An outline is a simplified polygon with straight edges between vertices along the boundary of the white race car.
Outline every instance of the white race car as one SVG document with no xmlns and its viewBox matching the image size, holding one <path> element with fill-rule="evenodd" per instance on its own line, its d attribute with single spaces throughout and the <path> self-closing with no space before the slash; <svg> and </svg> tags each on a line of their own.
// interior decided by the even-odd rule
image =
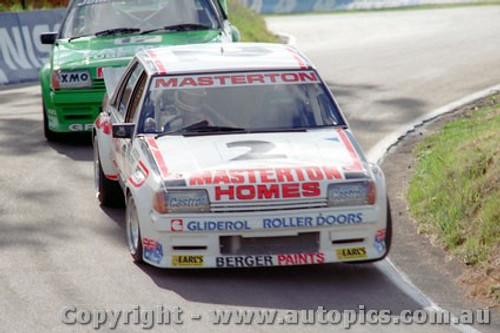
<svg viewBox="0 0 500 333">
<path fill-rule="evenodd" d="M 126 204 L 126 230 L 129 248 L 133 258 L 160 267 L 176 268 L 247 267 L 316 264 L 340 262 L 368 262 L 382 259 L 387 255 L 391 242 L 391 217 L 383 173 L 379 166 L 367 162 L 333 96 L 310 61 L 291 46 L 272 44 L 235 43 L 176 46 L 138 52 L 123 73 L 115 69 L 103 70 L 108 91 L 103 104 L 103 110 L 93 127 L 96 187 L 99 201 L 105 205 Z"/>
</svg>

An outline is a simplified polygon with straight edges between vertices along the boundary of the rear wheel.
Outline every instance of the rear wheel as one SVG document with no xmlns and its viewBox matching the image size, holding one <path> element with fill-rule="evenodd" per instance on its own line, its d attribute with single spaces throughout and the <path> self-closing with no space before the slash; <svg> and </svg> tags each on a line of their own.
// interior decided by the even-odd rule
<svg viewBox="0 0 500 333">
<path fill-rule="evenodd" d="M 135 202 L 132 196 L 130 195 L 127 200 L 126 211 L 126 226 L 127 240 L 129 248 L 130 253 L 136 262 L 143 262 L 143 254 L 142 237 L 141 237 L 139 221 L 136 207 Z"/>
<path fill-rule="evenodd" d="M 97 197 L 100 203 L 105 206 L 112 207 L 123 207 L 124 201 L 123 193 L 118 182 L 106 178 L 101 166 L 98 147 L 96 142 L 94 138 L 94 170 L 95 188 L 97 193 Z"/>
</svg>

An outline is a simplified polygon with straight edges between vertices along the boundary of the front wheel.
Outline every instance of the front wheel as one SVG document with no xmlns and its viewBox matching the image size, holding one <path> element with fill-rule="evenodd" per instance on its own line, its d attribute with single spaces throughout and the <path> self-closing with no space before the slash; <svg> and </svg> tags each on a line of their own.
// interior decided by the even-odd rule
<svg viewBox="0 0 500 333">
<path fill-rule="evenodd" d="M 139 221 L 136 207 L 135 202 L 132 196 L 130 195 L 127 200 L 126 209 L 126 226 L 127 240 L 130 253 L 135 262 L 143 262 L 143 254 L 142 237 L 141 237 Z"/>
<path fill-rule="evenodd" d="M 60 140 L 60 134 L 55 132 L 51 131 L 49 127 L 48 117 L 46 108 L 43 105 L 43 125 L 44 135 L 48 142 L 56 142 Z M 41 104 L 44 104 L 43 100 Z"/>
</svg>

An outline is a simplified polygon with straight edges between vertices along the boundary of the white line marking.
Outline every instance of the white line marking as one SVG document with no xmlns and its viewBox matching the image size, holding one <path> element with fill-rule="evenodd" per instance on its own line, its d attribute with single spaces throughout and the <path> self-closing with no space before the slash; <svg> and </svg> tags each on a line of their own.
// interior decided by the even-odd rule
<svg viewBox="0 0 500 333">
<path fill-rule="evenodd" d="M 398 144 L 401 138 L 425 123 L 430 121 L 442 115 L 453 111 L 465 105 L 500 91 L 500 84 L 499 84 L 467 96 L 454 102 L 450 103 L 410 122 L 401 126 L 378 142 L 367 154 L 368 160 L 382 163 L 384 157 L 390 148 Z M 376 264 L 382 266 L 381 271 L 412 298 L 420 304 L 425 310 L 438 312 L 447 311 L 439 306 L 412 283 L 408 276 L 404 273 L 388 258 L 385 260 Z M 470 325 L 459 324 L 457 316 L 451 315 L 451 325 L 463 333 L 481 333 Z"/>
<path fill-rule="evenodd" d="M 367 157 L 369 161 L 373 161 L 381 164 L 384 156 L 390 148 L 398 143 L 400 139 L 418 127 L 442 115 L 453 111 L 476 100 L 483 98 L 500 91 L 500 84 L 488 88 L 470 95 L 432 111 L 406 124 L 402 125 L 397 129 L 385 137 L 369 150 Z"/>
</svg>

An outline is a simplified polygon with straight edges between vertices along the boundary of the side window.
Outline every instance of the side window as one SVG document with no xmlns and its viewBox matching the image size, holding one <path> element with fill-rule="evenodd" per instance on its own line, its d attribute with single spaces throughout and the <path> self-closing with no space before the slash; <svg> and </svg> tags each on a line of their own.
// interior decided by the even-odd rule
<svg viewBox="0 0 500 333">
<path fill-rule="evenodd" d="M 116 101 L 117 103 L 117 109 L 118 113 L 124 116 L 128 105 L 132 95 L 133 89 L 138 79 L 140 74 L 143 70 L 142 66 L 136 65 L 134 69 L 130 72 L 129 76 L 124 83 L 122 90 Z"/>
<path fill-rule="evenodd" d="M 325 93 L 323 93 L 317 97 L 322 119 L 322 123 L 327 124 L 331 124 L 335 125 L 339 123 L 339 119 L 337 119 L 336 114 L 337 110 L 335 106 Z"/>
<path fill-rule="evenodd" d="M 125 118 L 125 122 L 128 123 L 132 122 L 139 108 L 139 103 L 141 100 L 144 93 L 145 88 L 147 79 L 147 74 L 143 71 L 140 75 L 140 76 L 137 82 L 138 82 L 132 94 L 130 107 L 127 113 Z"/>
</svg>

